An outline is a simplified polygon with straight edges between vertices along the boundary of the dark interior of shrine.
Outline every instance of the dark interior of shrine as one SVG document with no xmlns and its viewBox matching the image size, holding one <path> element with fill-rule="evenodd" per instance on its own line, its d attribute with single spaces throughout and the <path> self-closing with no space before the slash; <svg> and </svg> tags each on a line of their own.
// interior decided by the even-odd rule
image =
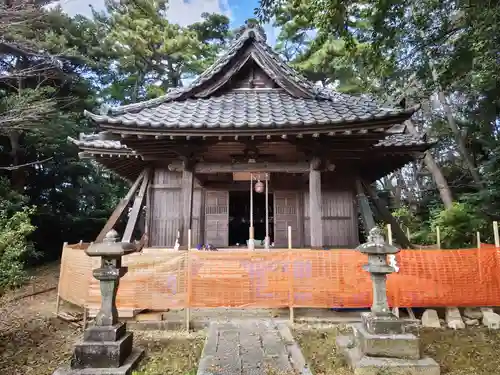
<svg viewBox="0 0 500 375">
<path fill-rule="evenodd" d="M 250 214 L 250 191 L 229 191 L 229 246 L 246 246 L 249 236 Z M 266 232 L 265 227 L 266 218 L 265 205 L 265 193 L 253 193 L 254 238 L 257 247 L 262 247 Z M 269 201 L 269 233 L 272 243 L 273 239 L 273 231 L 274 227 L 273 220 L 273 195 L 269 194 L 268 203 Z"/>
</svg>

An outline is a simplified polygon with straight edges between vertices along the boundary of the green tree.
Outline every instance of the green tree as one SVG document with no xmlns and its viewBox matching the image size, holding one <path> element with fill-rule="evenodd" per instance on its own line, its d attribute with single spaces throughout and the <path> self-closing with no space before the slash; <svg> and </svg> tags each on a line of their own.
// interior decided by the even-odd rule
<svg viewBox="0 0 500 375">
<path fill-rule="evenodd" d="M 103 43 L 108 45 L 113 56 L 109 66 L 110 72 L 107 82 L 108 86 L 103 95 L 106 100 L 124 103 L 134 102 L 163 94 L 169 89 L 182 86 L 182 79 L 201 73 L 224 45 L 229 33 L 229 20 L 226 16 L 205 14 L 202 21 L 188 27 L 182 27 L 167 20 L 165 15 L 168 7 L 167 0 L 154 1 L 150 0 L 118 1 L 107 0 L 106 5 L 107 13 L 95 14 L 100 29 L 105 31 L 106 37 Z"/>
</svg>

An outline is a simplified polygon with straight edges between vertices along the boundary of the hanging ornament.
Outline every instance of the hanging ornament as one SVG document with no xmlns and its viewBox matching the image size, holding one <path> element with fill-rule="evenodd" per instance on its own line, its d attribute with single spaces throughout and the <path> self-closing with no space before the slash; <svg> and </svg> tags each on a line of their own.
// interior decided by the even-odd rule
<svg viewBox="0 0 500 375">
<path fill-rule="evenodd" d="M 258 181 L 257 181 L 254 187 L 254 191 L 257 193 L 263 193 L 264 191 L 264 185 L 260 180 Z"/>
</svg>

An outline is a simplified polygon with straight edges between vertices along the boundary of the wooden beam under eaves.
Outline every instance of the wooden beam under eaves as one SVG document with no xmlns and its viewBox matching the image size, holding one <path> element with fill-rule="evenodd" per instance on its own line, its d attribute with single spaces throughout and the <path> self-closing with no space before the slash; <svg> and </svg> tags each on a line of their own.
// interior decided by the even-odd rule
<svg viewBox="0 0 500 375">
<path fill-rule="evenodd" d="M 272 172 L 295 173 L 304 173 L 309 171 L 309 163 L 305 162 L 263 162 L 249 163 L 233 164 L 229 162 L 225 163 L 217 163 L 199 162 L 194 165 L 193 169 L 194 173 L 202 174 L 221 173 L 248 172 Z M 172 162 L 168 167 L 170 171 L 184 171 L 184 162 Z"/>
</svg>

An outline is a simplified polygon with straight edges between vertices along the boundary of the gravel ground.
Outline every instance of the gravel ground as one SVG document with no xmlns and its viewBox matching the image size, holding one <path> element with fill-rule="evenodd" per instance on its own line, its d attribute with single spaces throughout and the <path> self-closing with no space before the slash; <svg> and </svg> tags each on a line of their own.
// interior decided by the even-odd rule
<svg viewBox="0 0 500 375">
<path fill-rule="evenodd" d="M 57 286 L 59 264 L 51 264 L 37 269 L 29 283 L 17 290 L 8 292 L 0 299 L 0 375 L 26 375 L 35 374 L 39 375 L 50 374 L 63 362 L 70 357 L 72 345 L 81 335 L 81 331 L 65 322 L 57 319 L 54 314 L 55 310 L 56 290 L 34 296 L 11 301 L 15 297 L 34 291 L 38 291 Z"/>
<path fill-rule="evenodd" d="M 8 292 L 0 298 L 0 375 L 50 375 L 61 365 L 70 361 L 73 344 L 82 337 L 82 329 L 55 317 L 56 289 L 35 296 L 14 300 L 17 297 L 37 291 L 41 291 L 58 286 L 59 264 L 51 264 L 34 270 L 29 283 L 17 290 Z M 183 332 L 134 332 L 134 344 L 145 349 L 147 353 L 135 375 L 186 375 L 195 374 L 205 337 L 203 332 L 187 334 Z M 76 312 L 80 309 L 68 309 Z M 68 310 L 66 305 L 64 311 Z"/>
</svg>

